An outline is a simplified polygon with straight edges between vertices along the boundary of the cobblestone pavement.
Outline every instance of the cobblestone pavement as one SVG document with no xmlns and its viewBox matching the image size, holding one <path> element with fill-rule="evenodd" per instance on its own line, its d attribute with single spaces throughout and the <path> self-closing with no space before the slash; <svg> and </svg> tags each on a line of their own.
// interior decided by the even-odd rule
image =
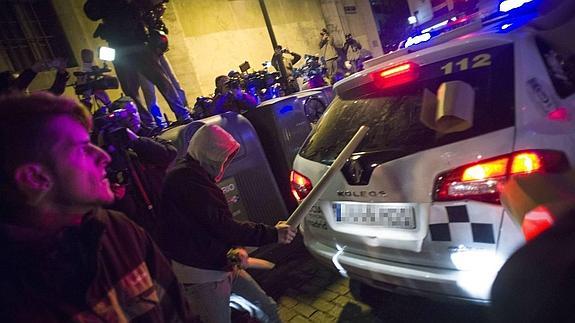
<svg viewBox="0 0 575 323">
<path fill-rule="evenodd" d="M 269 271 L 251 271 L 253 276 L 270 296 L 277 300 L 279 307 L 279 313 L 283 322 L 297 323 L 304 322 L 460 322 L 486 322 L 486 307 L 436 302 L 427 299 L 411 296 L 394 295 L 369 288 L 363 288 L 360 293 L 362 302 L 354 297 L 359 289 L 352 282 L 353 296 L 350 290 L 350 281 L 315 261 L 304 248 L 300 238 L 288 247 L 281 247 L 277 250 L 259 255 L 255 255 L 276 262 L 276 269 Z"/>
</svg>

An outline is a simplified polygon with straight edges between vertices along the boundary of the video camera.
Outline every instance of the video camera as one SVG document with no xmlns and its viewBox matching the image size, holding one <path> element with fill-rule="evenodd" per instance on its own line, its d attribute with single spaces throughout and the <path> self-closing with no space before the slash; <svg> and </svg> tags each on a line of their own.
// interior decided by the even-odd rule
<svg viewBox="0 0 575 323">
<path fill-rule="evenodd" d="M 90 91 L 99 90 L 116 89 L 120 86 L 117 78 L 109 75 L 104 74 L 112 71 L 105 65 L 101 68 L 97 66 L 93 66 L 91 71 L 83 72 L 80 71 L 72 73 L 77 77 L 77 81 L 74 86 L 75 92 L 78 95 L 84 94 L 85 92 Z"/>
<path fill-rule="evenodd" d="M 119 184 L 125 184 L 130 181 L 131 176 L 129 164 L 130 164 L 128 144 L 130 143 L 130 137 L 128 131 L 131 115 L 137 107 L 128 107 L 135 104 L 130 97 L 124 96 L 120 98 L 96 111 L 93 118 L 94 128 L 92 135 L 92 141 L 109 153 L 112 159 L 107 168 L 107 176 L 112 183 Z"/>
<path fill-rule="evenodd" d="M 129 119 L 131 114 L 126 107 L 127 104 L 135 104 L 129 97 L 122 97 L 107 106 L 102 107 L 94 115 L 93 121 L 94 123 L 94 131 L 99 137 L 102 146 L 108 146 L 112 145 L 117 149 L 123 149 L 128 145 L 129 141 L 127 130 L 128 127 L 127 122 Z"/>
<path fill-rule="evenodd" d="M 225 83 L 229 90 L 239 89 L 242 88 L 243 79 L 242 79 L 239 77 L 232 77 Z"/>
<path fill-rule="evenodd" d="M 214 98 L 201 96 L 196 98 L 196 101 L 192 110 L 191 113 L 192 118 L 195 120 L 203 119 L 212 115 L 213 107 L 213 99 Z"/>
</svg>

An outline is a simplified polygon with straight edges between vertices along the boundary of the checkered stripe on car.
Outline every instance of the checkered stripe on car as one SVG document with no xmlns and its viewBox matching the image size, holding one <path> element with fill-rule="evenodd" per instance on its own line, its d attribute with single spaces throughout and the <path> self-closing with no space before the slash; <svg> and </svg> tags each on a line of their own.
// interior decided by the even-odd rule
<svg viewBox="0 0 575 323">
<path fill-rule="evenodd" d="M 450 241 L 460 243 L 476 243 L 495 244 L 495 238 L 494 225 L 487 220 L 485 216 L 478 214 L 477 216 L 469 213 L 466 205 L 454 205 L 452 206 L 432 206 L 429 225 L 429 233 L 432 241 Z"/>
</svg>

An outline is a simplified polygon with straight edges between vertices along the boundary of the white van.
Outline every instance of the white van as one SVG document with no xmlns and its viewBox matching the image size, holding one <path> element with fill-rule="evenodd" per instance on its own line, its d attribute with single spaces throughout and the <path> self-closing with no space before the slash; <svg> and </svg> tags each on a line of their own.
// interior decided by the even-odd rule
<svg viewBox="0 0 575 323">
<path fill-rule="evenodd" d="M 575 163 L 575 24 L 573 12 L 561 25 L 541 31 L 541 20 L 511 12 L 484 18 L 455 17 L 450 21 L 464 24 L 460 29 L 448 24 L 452 30 L 423 42 L 370 61 L 367 69 L 336 84 L 334 100 L 304 144 L 294 162 L 291 177 L 293 194 L 302 200 L 362 124 L 371 127 L 363 141 L 305 219 L 301 227 L 306 247 L 318 259 L 355 281 L 391 291 L 484 303 L 489 302 L 490 287 L 499 269 L 508 257 L 525 242 L 524 233 L 500 204 L 498 186 L 511 176 L 533 172 L 563 172 Z"/>
</svg>

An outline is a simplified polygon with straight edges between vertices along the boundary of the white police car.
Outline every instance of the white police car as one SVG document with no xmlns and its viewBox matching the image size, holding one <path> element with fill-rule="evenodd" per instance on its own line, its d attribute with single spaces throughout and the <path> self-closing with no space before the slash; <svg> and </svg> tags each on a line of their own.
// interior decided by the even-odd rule
<svg viewBox="0 0 575 323">
<path fill-rule="evenodd" d="M 535 172 L 562 172 L 575 163 L 575 73 L 573 66 L 575 43 L 566 28 L 540 31 L 523 15 L 514 17 L 512 12 L 490 18 L 489 24 L 466 17 L 465 26 L 369 62 L 367 69 L 335 84 L 336 97 L 304 144 L 294 162 L 291 177 L 293 193 L 301 200 L 319 179 L 361 125 L 370 126 L 369 132 L 339 174 L 334 177 L 325 192 L 305 219 L 301 228 L 306 246 L 315 257 L 357 281 L 388 290 L 476 302 L 488 302 L 491 285 L 499 269 L 510 254 L 525 242 L 524 231 L 510 217 L 499 201 L 498 185 L 514 175 Z"/>
</svg>

